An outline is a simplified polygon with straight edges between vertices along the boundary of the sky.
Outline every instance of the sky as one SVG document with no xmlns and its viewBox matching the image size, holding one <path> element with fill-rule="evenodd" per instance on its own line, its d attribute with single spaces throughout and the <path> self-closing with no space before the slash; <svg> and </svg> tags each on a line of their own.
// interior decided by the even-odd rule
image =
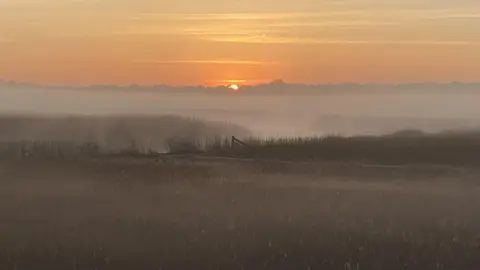
<svg viewBox="0 0 480 270">
<path fill-rule="evenodd" d="M 480 0 L 228 0 L 0 0 L 0 79 L 47 84 L 83 85 L 88 84 L 150 84 L 195 85 L 258 84 L 280 78 L 288 82 L 315 84 L 334 83 L 399 83 L 424 82 L 480 81 Z"/>
</svg>

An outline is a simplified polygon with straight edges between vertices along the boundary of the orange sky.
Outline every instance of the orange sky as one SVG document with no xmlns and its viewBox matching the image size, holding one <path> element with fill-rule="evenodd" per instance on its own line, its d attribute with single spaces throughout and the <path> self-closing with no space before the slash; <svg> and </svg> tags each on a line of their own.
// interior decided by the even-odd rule
<svg viewBox="0 0 480 270">
<path fill-rule="evenodd" d="M 187 85 L 196 84 L 224 84 L 237 80 L 246 84 L 265 82 L 278 78 L 291 82 L 318 83 L 367 82 L 465 81 L 480 81 L 480 0 L 361 0 L 318 1 L 310 0 L 178 0 L 170 2 L 146 0 L 4 0 L 0 4 L 0 79 L 53 84 L 161 84 Z"/>
</svg>

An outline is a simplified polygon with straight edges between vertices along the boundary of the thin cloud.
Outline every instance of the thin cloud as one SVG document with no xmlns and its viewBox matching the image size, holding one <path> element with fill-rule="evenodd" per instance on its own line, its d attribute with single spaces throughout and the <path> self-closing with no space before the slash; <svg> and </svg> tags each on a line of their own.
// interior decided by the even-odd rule
<svg viewBox="0 0 480 270">
<path fill-rule="evenodd" d="M 315 21 L 307 22 L 309 21 L 297 22 L 284 22 L 274 23 L 268 24 L 268 26 L 275 27 L 371 27 L 400 25 L 400 22 L 390 21 L 383 21 L 361 20 L 330 20 L 326 21 Z"/>
<path fill-rule="evenodd" d="M 275 65 L 279 63 L 277 62 L 256 61 L 250 60 L 171 60 L 167 61 L 161 60 L 136 60 L 133 62 L 137 63 L 150 64 L 205 64 L 228 65 Z"/>
<path fill-rule="evenodd" d="M 439 20 L 458 19 L 480 19 L 480 12 L 476 12 L 474 13 L 454 13 L 438 14 L 434 14 L 425 16 L 425 19 L 434 20 Z"/>
<path fill-rule="evenodd" d="M 342 24 L 347 23 L 351 25 L 361 25 L 366 24 L 377 25 L 407 23 L 417 20 L 428 19 L 453 19 L 460 18 L 471 19 L 480 18 L 480 10 L 456 9 L 381 9 L 373 11 L 362 9 L 351 9 L 353 10 L 314 12 L 271 13 L 224 13 L 202 14 L 179 14 L 139 13 L 130 18 L 140 21 L 148 21 L 152 22 L 163 21 L 177 21 L 185 23 L 190 23 L 195 22 L 201 24 L 231 23 L 233 22 L 242 24 L 255 22 L 260 23 L 272 23 L 272 21 L 279 23 L 290 23 L 307 24 L 319 22 L 334 25 L 336 21 Z M 368 20 L 370 22 L 364 23 Z"/>
<path fill-rule="evenodd" d="M 220 80 L 210 81 L 207 83 L 220 83 L 224 84 L 241 83 L 245 83 L 248 81 L 246 80 L 242 80 L 236 79 L 238 80 Z M 250 80 L 249 82 L 251 82 Z"/>
<path fill-rule="evenodd" d="M 379 12 L 367 14 L 358 11 L 358 16 L 342 16 L 350 13 L 339 13 L 338 17 L 322 18 L 319 13 L 279 14 L 257 14 L 253 15 L 245 14 L 233 14 L 205 15 L 199 17 L 206 19 L 195 24 L 187 25 L 178 33 L 197 39 L 216 42 L 254 43 L 279 44 L 284 43 L 303 44 L 359 44 L 412 45 L 461 46 L 477 44 L 476 40 L 466 37 L 461 40 L 447 37 L 425 36 L 423 40 L 417 40 L 413 29 L 426 26 L 418 22 L 430 18 L 474 17 L 474 13 L 458 13 L 462 10 L 451 11 L 447 10 L 433 10 L 429 11 L 413 10 L 403 10 L 395 11 L 391 10 L 386 14 Z M 399 31 L 405 35 L 404 29 L 412 32 L 412 38 L 404 37 L 399 40 L 392 40 L 385 36 L 386 31 L 372 32 L 381 28 L 388 29 L 392 31 Z M 364 33 L 370 34 L 374 33 L 378 35 L 378 39 L 374 37 L 360 37 Z M 272 18 L 269 20 L 261 21 L 255 20 L 262 18 Z M 225 21 L 209 21 L 208 19 L 221 19 Z M 346 33 L 345 30 L 351 30 L 351 33 Z M 335 33 L 335 29 L 343 31 Z M 360 40 L 353 38 L 358 36 Z M 323 33 L 320 38 L 319 33 Z"/>
<path fill-rule="evenodd" d="M 271 44 L 316 44 L 361 45 L 428 45 L 451 46 L 457 46 L 478 45 L 478 42 L 464 41 L 436 40 L 349 40 L 312 38 L 279 37 L 257 36 L 253 37 L 237 36 L 219 36 L 217 37 L 211 37 L 207 40 L 218 42 L 250 43 Z"/>
<path fill-rule="evenodd" d="M 163 20 L 168 19 L 170 20 L 212 22 L 221 21 L 254 21 L 277 20 L 294 19 L 319 18 L 336 17 L 346 15 L 358 15 L 366 12 L 357 10 L 350 11 L 346 11 L 316 12 L 309 13 L 307 12 L 277 13 L 222 13 L 200 14 L 189 13 L 176 14 L 140 13 L 135 16 L 136 19 L 151 19 L 158 20 L 159 17 Z"/>
<path fill-rule="evenodd" d="M 152 13 L 142 13 L 135 16 L 135 23 L 127 25 L 123 30 L 116 31 L 117 34 L 168 35 L 180 35 L 205 40 L 230 40 L 234 37 L 238 37 L 239 41 L 255 39 L 266 35 L 271 39 L 277 36 L 290 36 L 300 31 L 307 31 L 315 29 L 315 31 L 330 31 L 335 29 L 346 30 L 351 29 L 352 31 L 385 28 L 392 28 L 392 32 L 400 27 L 415 27 L 420 21 L 432 19 L 441 20 L 441 19 L 468 18 L 472 19 L 480 17 L 480 12 L 463 10 L 462 9 L 454 10 L 439 9 L 437 10 L 387 10 L 371 12 L 360 10 L 333 11 L 305 13 L 241 13 L 219 14 L 162 14 L 162 16 Z M 463 44 L 468 42 L 458 41 L 428 41 L 417 42 L 403 41 L 392 43 L 452 44 Z M 352 43 L 372 43 L 374 42 L 356 41 Z M 164 27 L 167 23 L 170 27 Z"/>
<path fill-rule="evenodd" d="M 206 81 L 205 84 L 208 85 L 224 85 L 239 84 L 243 86 L 248 86 L 262 84 L 267 83 L 271 81 L 271 79 L 227 79 L 225 80 L 214 80 Z"/>
<path fill-rule="evenodd" d="M 290 31 L 290 28 L 301 28 L 322 27 L 323 29 L 327 27 L 332 28 L 374 28 L 384 26 L 393 26 L 401 24 L 397 22 L 380 22 L 364 20 L 337 20 L 335 21 L 295 21 L 291 22 L 287 21 L 272 22 L 260 24 L 214 24 L 184 28 L 182 32 L 188 35 L 202 36 L 209 35 L 232 35 L 233 32 L 236 35 L 245 35 L 249 36 L 253 35 L 274 34 L 286 33 Z"/>
<path fill-rule="evenodd" d="M 480 9 L 420 9 L 406 9 L 402 10 L 385 10 L 381 13 L 377 13 L 376 15 L 370 14 L 370 16 L 373 16 L 386 19 L 393 16 L 396 20 L 400 20 L 406 23 L 410 22 L 414 22 L 418 20 L 438 20 L 461 19 L 473 19 L 480 18 Z"/>
</svg>

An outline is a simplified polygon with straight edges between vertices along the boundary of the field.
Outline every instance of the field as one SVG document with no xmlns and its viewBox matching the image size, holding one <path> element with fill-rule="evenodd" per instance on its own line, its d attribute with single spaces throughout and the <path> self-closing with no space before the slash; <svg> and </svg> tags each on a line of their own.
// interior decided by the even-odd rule
<svg viewBox="0 0 480 270">
<path fill-rule="evenodd" d="M 414 130 L 406 130 L 387 135 L 343 137 L 337 136 L 287 138 L 254 138 L 247 129 L 232 124 L 173 116 L 156 117 L 62 117 L 54 118 L 2 117 L 0 124 L 0 269 L 102 270 L 153 269 L 205 270 L 216 269 L 336 269 L 340 270 L 453 269 L 478 269 L 480 265 L 480 220 L 477 209 L 480 202 L 480 133 L 475 130 L 468 131 L 456 130 L 429 134 Z M 243 140 L 232 144 L 231 136 L 238 136 Z"/>
<path fill-rule="evenodd" d="M 465 166 L 478 166 L 480 159 L 480 133 L 476 131 L 447 131 L 440 133 L 428 134 L 413 130 L 404 130 L 390 135 L 344 137 L 338 136 L 283 138 L 260 139 L 254 138 L 245 140 L 247 148 L 236 144 L 234 148 L 227 142 L 220 141 L 207 144 L 206 155 L 249 158 L 271 160 L 300 161 L 357 162 L 388 165 L 427 164 Z"/>
<path fill-rule="evenodd" d="M 0 115 L 0 156 L 3 146 L 13 143 L 23 142 L 29 144 L 35 143 L 42 144 L 48 143 L 65 144 L 62 148 L 70 148 L 85 144 L 96 144 L 101 147 L 102 152 L 113 152 L 121 150 L 132 150 L 141 151 L 151 150 L 161 152 L 168 151 L 167 146 L 172 137 L 192 141 L 204 141 L 208 138 L 229 136 L 233 134 L 237 136 L 244 136 L 249 135 L 249 131 L 241 126 L 225 122 L 209 121 L 191 117 L 185 117 L 178 115 L 162 115 L 158 116 L 138 115 L 71 116 L 43 115 L 26 116 L 22 115 Z"/>
<path fill-rule="evenodd" d="M 474 166 L 398 165 L 393 166 L 349 164 L 337 162 L 292 162 L 204 157 L 171 157 L 161 158 L 116 156 L 105 157 L 4 159 L 0 163 L 0 269 L 264 269 L 392 269 L 477 269 L 480 265 L 480 218 L 477 211 L 480 200 L 479 171 Z"/>
</svg>

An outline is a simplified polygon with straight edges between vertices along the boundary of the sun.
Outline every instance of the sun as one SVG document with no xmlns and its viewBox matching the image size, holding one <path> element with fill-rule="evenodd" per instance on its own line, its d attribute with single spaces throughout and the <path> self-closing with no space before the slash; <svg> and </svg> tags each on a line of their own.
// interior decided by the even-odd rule
<svg viewBox="0 0 480 270">
<path fill-rule="evenodd" d="M 229 87 L 230 89 L 234 91 L 238 91 L 240 87 L 236 84 L 231 84 Z"/>
</svg>

